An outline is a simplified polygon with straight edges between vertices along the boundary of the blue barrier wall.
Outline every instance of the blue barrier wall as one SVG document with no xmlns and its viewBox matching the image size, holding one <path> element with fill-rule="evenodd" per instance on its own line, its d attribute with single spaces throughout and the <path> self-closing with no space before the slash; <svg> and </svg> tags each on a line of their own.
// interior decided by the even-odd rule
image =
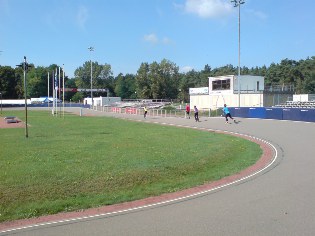
<svg viewBox="0 0 315 236">
<path fill-rule="evenodd" d="M 282 108 L 274 108 L 270 107 L 272 108 L 265 108 L 266 110 L 266 119 L 275 119 L 282 120 L 283 118 L 283 113 Z"/>
<path fill-rule="evenodd" d="M 231 115 L 236 117 L 247 118 L 273 119 L 282 120 L 292 120 L 296 121 L 315 122 L 315 109 L 295 108 L 280 108 L 266 107 L 268 108 L 262 107 L 237 107 L 233 108 L 230 108 Z"/>
<path fill-rule="evenodd" d="M 301 120 L 300 113 L 300 109 L 290 108 L 284 108 L 283 111 L 283 120 L 293 120 L 297 121 Z"/>
<path fill-rule="evenodd" d="M 315 109 L 300 109 L 300 115 L 301 121 L 314 122 L 315 122 Z"/>
<path fill-rule="evenodd" d="M 248 118 L 248 112 L 249 108 L 247 107 L 237 107 L 233 108 L 229 108 L 230 110 L 231 115 L 234 116 L 239 117 Z"/>
<path fill-rule="evenodd" d="M 262 107 L 250 107 L 248 111 L 248 117 L 251 118 L 258 118 L 265 119 L 266 117 L 266 109 Z"/>
</svg>

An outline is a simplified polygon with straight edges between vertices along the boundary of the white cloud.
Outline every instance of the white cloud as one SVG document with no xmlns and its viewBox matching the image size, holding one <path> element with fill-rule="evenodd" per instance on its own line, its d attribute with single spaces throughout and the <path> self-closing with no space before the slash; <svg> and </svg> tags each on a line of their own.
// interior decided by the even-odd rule
<svg viewBox="0 0 315 236">
<path fill-rule="evenodd" d="M 158 41 L 159 41 L 157 36 L 153 33 L 152 34 L 146 35 L 144 36 L 144 40 L 148 42 L 152 43 L 156 44 L 154 43 L 158 43 Z"/>
<path fill-rule="evenodd" d="M 172 43 L 172 40 L 167 37 L 163 37 L 161 40 L 156 34 L 152 33 L 151 34 L 145 35 L 144 36 L 144 41 L 154 44 L 162 43 L 163 44 L 168 45 Z"/>
<path fill-rule="evenodd" d="M 256 17 L 263 20 L 267 19 L 268 17 L 266 14 L 260 11 L 252 10 L 253 9 L 249 9 L 246 11 L 252 14 Z"/>
<path fill-rule="evenodd" d="M 67 4 L 63 4 L 65 5 L 57 5 L 59 6 L 53 8 L 50 12 L 45 13 L 45 20 L 48 25 L 57 31 L 59 27 L 60 29 L 60 25 L 66 25 L 70 23 L 83 30 L 85 30 L 87 21 L 89 17 L 89 12 L 87 7 L 82 5 L 74 7 Z"/>
<path fill-rule="evenodd" d="M 84 6 L 80 6 L 78 9 L 77 14 L 76 21 L 77 19 L 77 24 L 78 24 L 80 28 L 85 29 L 85 25 L 88 18 L 88 9 Z"/>
<path fill-rule="evenodd" d="M 233 5 L 230 1 L 218 0 L 186 0 L 184 7 L 184 10 L 189 13 L 195 14 L 200 17 L 203 18 L 219 18 L 223 16 L 229 15 L 233 10 Z"/>
<path fill-rule="evenodd" d="M 171 41 L 168 37 L 164 37 L 162 40 L 163 45 L 164 44 L 167 44 L 168 45 L 172 43 L 172 39 Z"/>
</svg>

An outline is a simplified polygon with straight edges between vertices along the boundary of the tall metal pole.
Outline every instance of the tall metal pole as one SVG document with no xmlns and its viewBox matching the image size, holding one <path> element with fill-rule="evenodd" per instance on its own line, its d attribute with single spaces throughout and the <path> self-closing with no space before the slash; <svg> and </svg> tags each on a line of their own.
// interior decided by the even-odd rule
<svg viewBox="0 0 315 236">
<path fill-rule="evenodd" d="M 27 105 L 27 92 L 26 75 L 26 71 L 28 66 L 26 60 L 26 56 L 24 56 L 23 70 L 24 80 L 24 86 L 25 102 L 25 137 L 28 138 L 28 122 Z"/>
<path fill-rule="evenodd" d="M 59 87 L 58 82 L 58 71 L 56 66 L 55 77 L 55 95 L 56 99 L 55 104 L 55 111 L 57 117 L 58 115 L 58 85 Z"/>
<path fill-rule="evenodd" d="M 239 37 L 238 42 L 239 46 L 238 57 L 239 64 L 238 65 L 238 85 L 238 93 L 239 107 L 241 107 L 241 100 L 240 96 L 241 84 L 241 53 L 241 23 L 241 15 L 240 11 L 241 7 L 240 7 L 244 2 L 239 1 L 238 7 L 239 11 L 239 17 L 238 24 L 239 32 L 238 33 Z"/>
<path fill-rule="evenodd" d="M 58 86 L 59 92 L 59 99 L 60 103 L 59 110 L 59 117 L 61 117 L 61 70 L 60 65 L 58 70 L 59 74 L 59 84 L 58 82 L 59 88 Z"/>
<path fill-rule="evenodd" d="M 241 22 L 240 16 L 241 10 L 240 12 L 241 6 L 241 4 L 243 4 L 246 2 L 243 0 L 233 0 L 230 2 L 234 3 L 234 7 L 238 7 L 238 81 L 238 104 L 239 108 L 241 106 L 240 93 L 240 88 L 241 84 L 240 79 L 241 81 L 240 73 L 241 75 L 240 68 L 240 57 L 241 49 L 240 44 L 241 26 L 240 22 Z"/>
<path fill-rule="evenodd" d="M 88 50 L 90 50 L 91 53 L 90 58 L 91 76 L 90 74 L 91 80 L 91 107 L 93 110 L 93 104 L 94 106 L 93 101 L 93 85 L 92 70 L 92 51 L 94 51 L 94 47 L 89 47 Z"/>
<path fill-rule="evenodd" d="M 93 72 L 92 61 L 90 58 L 90 62 L 91 66 L 90 64 L 91 69 L 91 101 L 92 109 L 94 109 L 93 98 L 93 75 L 92 74 L 93 74 L 92 70 Z"/>
<path fill-rule="evenodd" d="M 47 99 L 47 103 L 48 109 L 49 111 L 49 102 L 50 104 L 49 100 L 50 92 L 49 94 L 50 84 L 49 72 L 49 70 L 47 75 L 48 77 L 48 89 L 47 93 L 48 91 L 47 96 L 48 94 Z"/>
<path fill-rule="evenodd" d="M 55 73 L 53 69 L 52 76 L 52 83 L 53 97 L 53 102 L 52 113 L 54 117 L 55 115 L 55 98 L 56 100 L 55 96 L 56 98 L 55 91 Z"/>
<path fill-rule="evenodd" d="M 24 56 L 24 62 L 20 63 L 22 64 L 17 65 L 17 66 L 22 68 L 23 69 L 24 81 L 24 88 L 25 104 L 25 135 L 27 139 L 28 137 L 28 122 L 27 105 L 27 86 L 26 77 L 26 73 L 31 66 L 32 68 L 32 66 L 28 64 L 26 60 L 26 56 Z"/>
</svg>

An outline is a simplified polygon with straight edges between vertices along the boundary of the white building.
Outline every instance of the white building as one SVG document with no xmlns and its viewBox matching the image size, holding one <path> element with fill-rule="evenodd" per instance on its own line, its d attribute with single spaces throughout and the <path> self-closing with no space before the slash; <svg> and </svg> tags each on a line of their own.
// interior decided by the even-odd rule
<svg viewBox="0 0 315 236">
<path fill-rule="evenodd" d="M 108 106 L 114 103 L 119 102 L 121 101 L 121 97 L 93 97 L 93 105 L 96 106 Z M 84 104 L 92 105 L 92 99 L 90 98 L 84 98 Z"/>
<path fill-rule="evenodd" d="M 293 97 L 293 102 L 302 102 L 311 101 L 315 101 L 315 94 L 294 94 Z"/>
<path fill-rule="evenodd" d="M 190 100 L 190 105 L 192 106 L 196 105 L 201 109 L 216 109 L 226 104 L 231 107 L 263 107 L 264 77 L 258 76 L 244 75 L 240 76 L 240 83 L 238 83 L 238 76 L 230 75 L 225 76 L 209 77 L 209 87 L 195 88 L 189 88 Z"/>
</svg>

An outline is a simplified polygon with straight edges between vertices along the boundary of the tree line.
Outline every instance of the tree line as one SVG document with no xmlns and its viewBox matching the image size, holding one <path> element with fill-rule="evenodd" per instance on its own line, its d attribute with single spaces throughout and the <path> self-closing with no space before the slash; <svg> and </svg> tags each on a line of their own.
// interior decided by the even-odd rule
<svg viewBox="0 0 315 236">
<path fill-rule="evenodd" d="M 227 75 L 237 75 L 239 69 L 231 65 L 227 65 L 212 69 L 207 63 L 201 71 L 192 70 L 187 72 L 180 72 L 178 66 L 174 63 L 164 58 L 161 62 L 155 62 L 149 63 L 145 62 L 141 64 L 136 74 L 119 74 L 114 77 L 110 64 L 100 64 L 97 62 L 92 62 L 92 87 L 102 89 L 106 88 L 110 96 L 117 96 L 123 99 L 177 99 L 185 102 L 189 101 L 189 88 L 208 86 L 208 77 Z M 265 77 L 265 86 L 274 85 L 282 86 L 287 85 L 292 85 L 295 89 L 295 93 L 300 94 L 300 93 L 315 94 L 315 56 L 297 61 L 288 59 L 284 59 L 279 63 L 273 63 L 269 66 L 255 67 L 250 68 L 246 67 L 241 68 L 241 75 L 256 75 Z M 27 98 L 47 96 L 48 92 L 48 73 L 50 73 L 50 81 L 49 92 L 51 97 L 53 92 L 52 77 L 56 70 L 59 66 L 55 64 L 45 67 L 32 65 L 27 74 Z M 24 82 L 23 71 L 21 67 L 14 68 L 7 66 L 0 66 L 0 90 L 3 99 L 17 99 L 24 98 Z M 74 71 L 74 78 L 65 77 L 65 87 L 87 89 L 91 88 L 91 63 L 88 61 Z M 77 92 L 67 91 L 65 94 L 65 101 L 80 101 L 85 97 L 89 97 L 90 92 Z M 108 96 L 107 92 L 93 92 L 93 96 Z"/>
</svg>

